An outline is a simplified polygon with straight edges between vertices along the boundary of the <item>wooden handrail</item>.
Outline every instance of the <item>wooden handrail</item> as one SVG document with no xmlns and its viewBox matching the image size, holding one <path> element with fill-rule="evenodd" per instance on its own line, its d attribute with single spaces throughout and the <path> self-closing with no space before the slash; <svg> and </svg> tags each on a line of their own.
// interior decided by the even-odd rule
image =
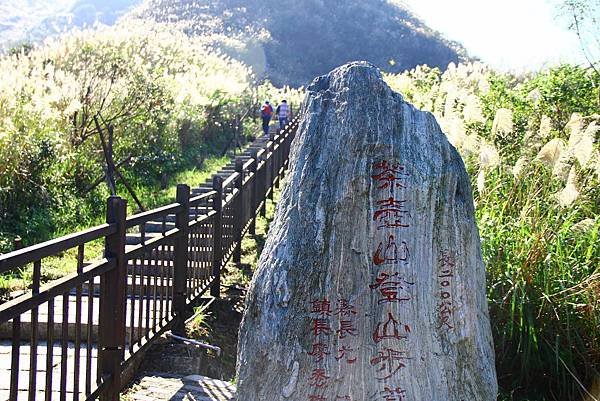
<svg viewBox="0 0 600 401">
<path fill-rule="evenodd" d="M 54 255 L 61 253 L 67 250 L 112 234 L 116 231 L 116 226 L 112 224 L 103 224 L 92 228 L 38 244 L 17 250 L 9 253 L 0 255 L 0 274 L 42 259 Z"/>
<path fill-rule="evenodd" d="M 61 295 L 78 285 L 84 283 L 94 277 L 98 276 L 115 267 L 115 263 L 114 259 L 102 259 L 84 268 L 83 272 L 79 273 L 75 272 L 54 281 L 50 284 L 42 288 L 38 294 L 33 294 L 31 291 L 19 297 L 0 305 L 0 322 L 4 322 L 13 319 L 14 317 L 46 302 L 51 298 Z"/>
<path fill-rule="evenodd" d="M 126 223 L 126 227 L 129 228 L 136 226 L 160 217 L 161 218 L 170 214 L 174 214 L 180 211 L 182 206 L 178 203 L 175 203 L 168 205 L 155 209 L 137 214 L 127 218 Z"/>
</svg>

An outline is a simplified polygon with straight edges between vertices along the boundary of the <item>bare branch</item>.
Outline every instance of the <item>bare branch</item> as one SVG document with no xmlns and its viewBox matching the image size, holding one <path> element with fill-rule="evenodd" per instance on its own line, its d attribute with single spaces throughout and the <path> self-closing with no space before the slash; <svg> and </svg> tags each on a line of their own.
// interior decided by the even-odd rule
<svg viewBox="0 0 600 401">
<path fill-rule="evenodd" d="M 105 175 L 107 184 L 109 188 L 111 195 L 116 196 L 116 185 L 114 177 L 114 173 L 112 159 L 112 153 L 111 149 L 109 149 L 104 137 L 102 129 L 98 120 L 97 116 L 94 116 L 94 120 L 100 140 L 103 150 L 105 158 L 106 164 L 106 173 Z"/>
<path fill-rule="evenodd" d="M 103 174 L 103 175 L 94 181 L 91 185 L 86 188 L 83 192 L 84 195 L 92 191 L 93 190 L 105 180 L 107 174 Z M 115 169 L 122 166 L 126 164 L 131 160 L 132 156 L 130 153 L 127 157 L 120 161 L 115 165 Z"/>
</svg>

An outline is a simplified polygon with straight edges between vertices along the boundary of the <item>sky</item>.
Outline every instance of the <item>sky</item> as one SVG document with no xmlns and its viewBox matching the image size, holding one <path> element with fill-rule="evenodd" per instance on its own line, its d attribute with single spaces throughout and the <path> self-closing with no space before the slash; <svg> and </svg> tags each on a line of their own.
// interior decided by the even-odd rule
<svg viewBox="0 0 600 401">
<path fill-rule="evenodd" d="M 556 0 L 388 0 L 406 5 L 430 27 L 443 33 L 445 37 L 462 43 L 470 54 L 499 69 L 519 72 L 536 69 L 563 61 L 579 63 L 583 61 L 576 36 L 566 28 L 566 22 L 557 18 Z M 22 39 L 25 34 L 41 24 L 52 27 L 57 17 L 58 21 L 75 18 L 86 19 L 115 10 L 125 11 L 129 5 L 138 3 L 142 0 L 0 0 L 0 24 L 1 42 L 8 38 Z"/>
<path fill-rule="evenodd" d="M 536 69 L 563 61 L 578 63 L 583 62 L 577 38 L 574 33 L 568 31 L 566 22 L 558 17 L 558 11 L 553 0 L 401 0 L 430 27 L 443 33 L 446 38 L 461 42 L 470 54 L 499 69 L 517 71 Z"/>
</svg>

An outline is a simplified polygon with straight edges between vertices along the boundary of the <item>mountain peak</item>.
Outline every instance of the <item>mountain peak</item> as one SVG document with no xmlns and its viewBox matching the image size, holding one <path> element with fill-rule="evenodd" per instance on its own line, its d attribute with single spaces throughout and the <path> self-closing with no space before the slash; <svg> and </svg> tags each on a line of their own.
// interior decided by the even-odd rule
<svg viewBox="0 0 600 401">
<path fill-rule="evenodd" d="M 367 60 L 387 72 L 399 72 L 423 64 L 445 69 L 449 63 L 467 59 L 465 48 L 460 45 L 445 39 L 441 34 L 432 30 L 416 17 L 398 0 L 283 0 L 273 3 L 256 0 L 148 0 L 141 9 L 136 10 L 135 16 L 153 19 L 160 22 L 179 23 L 188 34 L 205 36 L 209 44 L 222 49 L 225 53 L 242 60 L 253 67 L 259 78 L 266 78 L 278 85 L 288 84 L 293 86 L 306 85 L 314 77 L 325 73 L 336 66 L 354 60 Z"/>
</svg>

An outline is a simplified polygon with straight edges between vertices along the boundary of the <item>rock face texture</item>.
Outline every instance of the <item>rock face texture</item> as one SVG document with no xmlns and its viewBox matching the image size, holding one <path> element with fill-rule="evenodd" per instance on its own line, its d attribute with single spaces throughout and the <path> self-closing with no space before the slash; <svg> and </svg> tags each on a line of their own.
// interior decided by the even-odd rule
<svg viewBox="0 0 600 401">
<path fill-rule="evenodd" d="M 376 68 L 366 63 L 349 63 L 312 82 L 303 106 L 302 122 L 292 148 L 289 177 L 276 212 L 276 216 L 249 291 L 239 339 L 237 375 L 238 401 L 367 401 L 496 401 L 497 389 L 492 342 L 485 291 L 485 275 L 469 180 L 460 156 L 448 142 L 432 115 L 415 109 L 385 84 Z"/>
</svg>

